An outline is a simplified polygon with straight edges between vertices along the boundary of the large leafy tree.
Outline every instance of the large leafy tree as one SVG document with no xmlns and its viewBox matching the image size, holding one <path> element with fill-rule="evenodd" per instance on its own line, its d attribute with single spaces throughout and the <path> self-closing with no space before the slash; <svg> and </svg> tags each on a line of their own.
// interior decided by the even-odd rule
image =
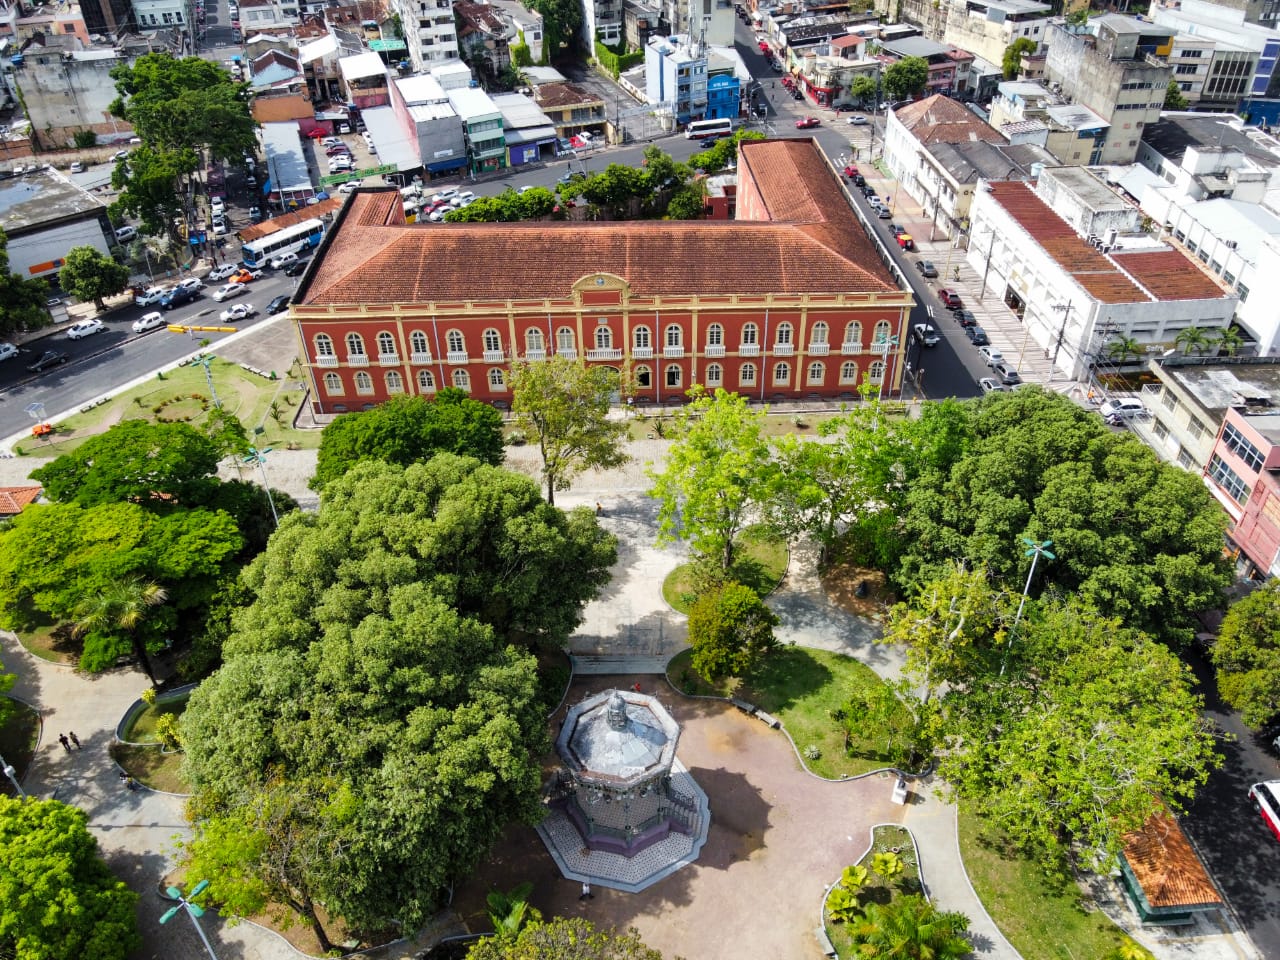
<svg viewBox="0 0 1280 960">
<path fill-rule="evenodd" d="M 575 0 L 531 0 L 530 7 L 543 17 L 543 61 L 548 63 L 572 58 L 575 51 L 580 45 L 579 41 L 583 22 L 583 6 Z"/>
<path fill-rule="evenodd" d="M 899 960 L 956 960 L 971 955 L 974 947 L 964 935 L 968 928 L 968 918 L 961 913 L 940 911 L 920 895 L 906 895 L 893 898 L 888 904 L 870 902 L 849 923 L 848 935 L 859 957 Z"/>
<path fill-rule="evenodd" d="M 1018 37 L 1005 50 L 1002 60 L 1002 68 L 1004 79 L 1009 80 L 1016 79 L 1021 69 L 1022 57 L 1027 54 L 1034 53 L 1038 45 L 1036 41 L 1028 37 Z"/>
<path fill-rule="evenodd" d="M 645 945 L 634 928 L 624 933 L 601 930 L 585 918 L 559 918 L 546 922 L 537 922 L 527 925 L 515 939 L 496 937 L 485 938 L 473 945 L 467 955 L 467 960 L 663 960 L 659 952 Z"/>
<path fill-rule="evenodd" d="M 128 284 L 130 275 L 128 268 L 91 246 L 79 246 L 68 251 L 59 274 L 60 282 L 63 288 L 82 301 L 93 300 L 97 309 L 105 310 L 104 298 L 122 292 Z"/>
<path fill-rule="evenodd" d="M 850 82 L 849 94 L 855 101 L 864 107 L 869 102 L 874 102 L 877 90 L 877 85 L 874 78 L 864 74 L 856 77 Z"/>
<path fill-rule="evenodd" d="M 472 399 L 463 391 L 452 387 L 443 389 L 432 399 L 421 397 L 396 397 L 368 411 L 341 415 L 324 428 L 318 455 L 316 472 L 311 482 L 312 489 L 321 489 L 332 480 L 343 475 L 358 462 L 373 460 L 405 466 L 427 460 L 441 451 L 475 458 L 486 464 L 498 465 L 503 458 L 502 416 L 491 406 Z"/>
<path fill-rule="evenodd" d="M 1274 580 L 1232 605 L 1223 622 L 1219 635 L 1209 653 L 1216 669 L 1219 694 L 1227 703 L 1240 712 L 1245 723 L 1254 728 L 1262 727 L 1280 712 L 1280 583 Z"/>
<path fill-rule="evenodd" d="M 44 280 L 26 278 L 11 272 L 9 256 L 7 250 L 7 235 L 0 229 L 0 337 L 28 330 L 34 330 L 52 323 L 52 318 L 46 306 L 48 286 Z"/>
<path fill-rule="evenodd" d="M 741 675 L 754 667 L 760 659 L 778 646 L 773 630 L 781 621 L 752 588 L 730 581 L 702 595 L 689 613 L 688 635 L 692 650 L 692 665 L 697 672 L 710 680 L 729 675 Z"/>
<path fill-rule="evenodd" d="M 543 461 L 542 474 L 548 502 L 554 504 L 555 490 L 567 490 L 572 477 L 587 469 L 605 469 L 621 465 L 628 459 L 622 444 L 628 430 L 625 421 L 608 419 L 611 398 L 619 389 L 617 373 L 605 367 L 589 367 L 581 360 L 571 360 L 555 355 L 544 361 L 515 363 L 512 374 L 513 410 L 519 417 L 519 423 L 538 443 Z"/>
<path fill-rule="evenodd" d="M 111 216 L 118 221 L 127 215 L 138 219 L 144 234 L 152 236 L 176 235 L 175 218 L 180 218 L 185 212 L 182 182 L 199 168 L 199 157 L 195 149 L 189 146 L 170 148 L 144 144 L 133 148 L 128 158 L 117 161 L 112 173 L 112 187 L 120 193 L 110 209 Z"/>
<path fill-rule="evenodd" d="M 883 74 L 882 85 L 889 97 L 894 100 L 902 100 L 924 91 L 928 78 L 928 63 L 924 58 L 908 56 L 890 65 Z"/>
<path fill-rule="evenodd" d="M 88 816 L 81 810 L 53 800 L 17 799 L 0 796 L 0 955 L 17 960 L 53 960 L 57 958 L 92 957 L 96 960 L 122 960 L 142 944 L 136 929 L 136 894 L 111 873 L 86 825 Z"/>
<path fill-rule="evenodd" d="M 897 576 L 908 589 L 919 589 L 958 559 L 990 571 L 999 583 L 1020 588 L 1028 570 L 1020 539 L 1053 540 L 1056 559 L 1040 565 L 1036 578 L 1079 596 L 1129 625 L 1178 644 L 1191 638 L 1192 613 L 1216 603 L 1231 574 L 1220 550 L 1226 517 L 1196 476 L 1164 463 L 1133 437 L 1108 431 L 1100 419 L 1062 397 L 1032 389 L 987 396 L 963 408 L 968 422 L 960 429 L 950 422 L 946 439 L 936 447 L 932 468 L 921 470 L 908 491 L 901 527 L 892 542 L 902 550 Z"/>
<path fill-rule="evenodd" d="M 712 396 L 696 388 L 692 402 L 678 413 L 674 440 L 662 469 L 649 472 L 654 485 L 649 494 L 659 500 L 659 542 L 686 539 L 700 557 L 711 561 L 727 572 L 734 559 L 735 539 L 757 510 L 768 501 L 773 472 L 768 444 L 763 432 L 765 409 L 753 410 L 742 396 L 719 389 Z"/>
</svg>

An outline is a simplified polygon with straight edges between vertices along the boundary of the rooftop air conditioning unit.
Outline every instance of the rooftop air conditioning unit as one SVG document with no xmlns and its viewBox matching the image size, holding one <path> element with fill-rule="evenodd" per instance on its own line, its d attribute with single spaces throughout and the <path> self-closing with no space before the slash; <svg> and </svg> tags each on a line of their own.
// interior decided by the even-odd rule
<svg viewBox="0 0 1280 960">
<path fill-rule="evenodd" d="M 1225 240 L 1225 246 L 1229 249 L 1233 250 L 1237 248 L 1237 240 Z"/>
</svg>

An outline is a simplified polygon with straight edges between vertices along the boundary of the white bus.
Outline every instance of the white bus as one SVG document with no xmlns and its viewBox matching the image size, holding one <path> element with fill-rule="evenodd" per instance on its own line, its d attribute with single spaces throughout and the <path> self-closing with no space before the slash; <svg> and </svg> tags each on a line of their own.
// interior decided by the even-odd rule
<svg viewBox="0 0 1280 960">
<path fill-rule="evenodd" d="M 264 267 L 269 260 L 287 253 L 294 253 L 302 256 L 319 245 L 323 237 L 325 226 L 321 219 L 308 219 L 298 224 L 275 231 L 257 240 L 247 242 L 242 245 L 242 258 L 247 267 L 254 268 Z"/>
<path fill-rule="evenodd" d="M 733 122 L 731 118 L 713 119 L 690 122 L 687 126 L 685 135 L 687 139 L 697 139 L 720 138 L 730 136 L 733 131 Z"/>
</svg>

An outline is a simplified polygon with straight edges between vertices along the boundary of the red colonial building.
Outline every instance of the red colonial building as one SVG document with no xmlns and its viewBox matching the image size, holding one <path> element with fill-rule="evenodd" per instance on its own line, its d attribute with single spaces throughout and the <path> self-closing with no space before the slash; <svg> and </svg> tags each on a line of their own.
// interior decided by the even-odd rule
<svg viewBox="0 0 1280 960">
<path fill-rule="evenodd" d="M 317 413 L 362 410 L 399 393 L 432 394 L 443 386 L 460 386 L 476 398 L 504 407 L 510 400 L 509 365 L 513 358 L 536 361 L 555 353 L 613 367 L 623 374 L 624 393 L 638 404 L 681 402 L 694 383 L 735 391 L 754 400 L 853 397 L 866 378 L 890 395 L 899 389 L 911 293 L 899 287 L 856 218 L 835 171 L 810 139 L 743 143 L 739 162 L 735 221 L 553 222 L 406 225 L 401 195 L 394 188 L 357 190 L 344 205 L 300 286 L 292 308 L 302 342 Z"/>
</svg>

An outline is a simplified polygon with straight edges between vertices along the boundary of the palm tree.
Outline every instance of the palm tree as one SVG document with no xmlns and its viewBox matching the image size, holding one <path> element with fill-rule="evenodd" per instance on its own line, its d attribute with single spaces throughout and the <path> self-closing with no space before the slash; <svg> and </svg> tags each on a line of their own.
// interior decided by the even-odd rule
<svg viewBox="0 0 1280 960">
<path fill-rule="evenodd" d="M 112 582 L 95 595 L 84 599 L 77 609 L 73 635 L 78 638 L 90 634 L 98 634 L 108 637 L 121 634 L 126 636 L 146 674 L 153 684 L 157 682 L 144 640 L 137 631 L 146 618 L 149 610 L 165 602 L 168 592 L 157 584 L 135 576 Z"/>
<path fill-rule="evenodd" d="M 1228 357 L 1235 356 L 1244 343 L 1244 338 L 1235 328 L 1229 327 L 1216 330 L 1216 345 L 1220 351 L 1224 351 Z"/>
<path fill-rule="evenodd" d="M 850 925 L 849 932 L 857 956 L 887 960 L 957 960 L 970 954 L 974 948 L 962 934 L 968 929 L 968 918 L 959 913 L 939 911 L 919 895 L 895 897 L 888 905 L 869 903 L 863 911 Z"/>
<path fill-rule="evenodd" d="M 1137 358 L 1142 355 L 1142 347 L 1133 337 L 1122 337 L 1109 342 L 1106 350 L 1108 357 L 1122 366 L 1130 356 Z"/>
<path fill-rule="evenodd" d="M 1193 350 L 1200 354 L 1209 345 L 1210 339 L 1207 331 L 1202 328 L 1193 325 L 1186 328 L 1177 335 L 1174 342 L 1176 346 L 1182 346 L 1184 355 L 1189 353 Z"/>
<path fill-rule="evenodd" d="M 540 911 L 530 905 L 528 899 L 533 889 L 533 882 L 524 882 L 508 893 L 493 891 L 487 895 L 488 914 L 498 939 L 514 940 L 526 923 L 541 921 Z"/>
</svg>

